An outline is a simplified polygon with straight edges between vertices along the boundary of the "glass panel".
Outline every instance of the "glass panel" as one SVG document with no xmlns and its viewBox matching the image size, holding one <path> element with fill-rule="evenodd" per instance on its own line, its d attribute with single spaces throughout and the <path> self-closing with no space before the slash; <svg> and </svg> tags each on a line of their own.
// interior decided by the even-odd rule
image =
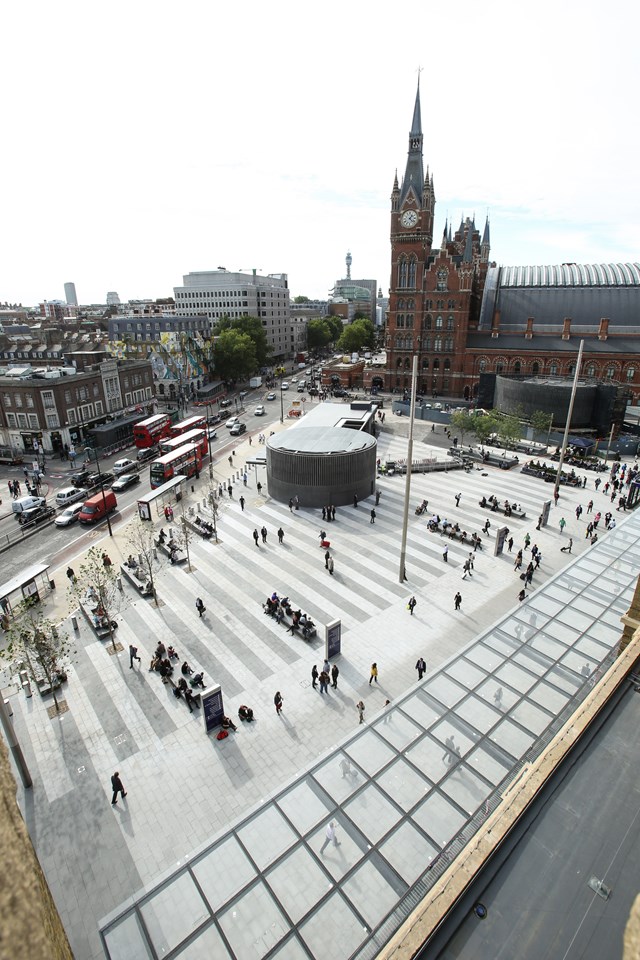
<svg viewBox="0 0 640 960">
<path fill-rule="evenodd" d="M 465 690 L 443 674 L 433 677 L 425 686 L 424 690 L 439 702 L 450 708 L 454 706 L 465 694 Z"/>
<path fill-rule="evenodd" d="M 464 810 L 471 816 L 480 806 L 489 794 L 494 790 L 490 784 L 485 783 L 463 764 L 458 762 L 441 786 L 442 790 L 454 800 Z"/>
<path fill-rule="evenodd" d="M 348 755 L 358 763 L 369 776 L 373 776 L 384 766 L 396 758 L 396 752 L 389 747 L 387 743 L 378 736 L 374 730 L 369 729 L 348 745 Z M 384 723 L 390 715 L 386 714 L 382 721 Z"/>
<path fill-rule="evenodd" d="M 335 892 L 327 902 L 300 927 L 299 933 L 307 945 L 313 957 L 325 960 L 344 960 L 345 956 L 351 956 L 368 936 L 368 931 L 340 894 Z"/>
<path fill-rule="evenodd" d="M 272 863 L 275 859 L 296 842 L 297 837 L 280 812 L 275 806 L 268 806 L 237 831 L 239 838 L 260 870 Z"/>
<path fill-rule="evenodd" d="M 255 878 L 256 872 L 235 837 L 230 836 L 219 845 L 210 850 L 192 865 L 193 873 L 212 909 L 215 913 L 245 886 Z"/>
<path fill-rule="evenodd" d="M 490 740 L 498 745 L 517 759 L 521 758 L 530 748 L 533 743 L 535 738 L 521 730 L 508 720 L 503 720 L 499 727 L 491 733 Z"/>
<path fill-rule="evenodd" d="M 448 665 L 444 673 L 469 689 L 473 689 L 486 678 L 486 673 L 465 659 L 459 659 Z"/>
<path fill-rule="evenodd" d="M 363 777 L 345 754 L 338 754 L 332 756 L 319 768 L 313 774 L 314 779 L 318 781 L 330 797 L 334 800 L 336 804 L 340 804 L 350 796 L 363 782 Z"/>
<path fill-rule="evenodd" d="M 498 756 L 498 752 L 489 742 L 486 746 L 479 746 L 470 753 L 464 762 L 473 768 L 491 783 L 497 786 L 505 777 L 511 768 L 511 765 L 506 757 L 504 759 Z"/>
<path fill-rule="evenodd" d="M 348 817 L 355 823 L 362 833 L 372 844 L 378 842 L 387 832 L 391 830 L 400 818 L 401 814 L 389 801 L 376 785 L 370 784 L 343 808 Z"/>
<path fill-rule="evenodd" d="M 306 847 L 300 846 L 284 858 L 280 864 L 266 875 L 265 880 L 278 900 L 282 908 L 294 923 L 298 923 L 321 898 L 333 888 L 333 884 Z"/>
<path fill-rule="evenodd" d="M 466 822 L 465 816 L 452 805 L 445 797 L 434 791 L 414 813 L 412 819 L 440 848 L 444 847 L 459 831 Z"/>
<path fill-rule="evenodd" d="M 426 730 L 446 712 L 440 705 L 436 705 L 428 701 L 421 689 L 414 695 L 410 697 L 401 704 L 402 710 L 410 716 L 415 722 L 421 724 Z"/>
<path fill-rule="evenodd" d="M 477 692 L 483 699 L 493 704 L 498 710 L 507 711 L 520 699 L 520 695 L 491 679 L 486 682 Z"/>
<path fill-rule="evenodd" d="M 176 960 L 210 960 L 214 957 L 218 960 L 233 960 L 232 956 L 227 949 L 221 936 L 217 928 L 212 924 L 209 928 L 203 931 L 194 942 L 187 946 L 177 955 Z"/>
<path fill-rule="evenodd" d="M 506 683 L 523 694 L 535 684 L 536 678 L 515 665 L 511 663 L 507 663 L 496 672 L 495 677 L 502 683 Z"/>
<path fill-rule="evenodd" d="M 567 703 L 569 697 L 545 683 L 541 683 L 528 693 L 528 698 L 539 704 L 547 709 L 555 715 L 559 714 Z"/>
<path fill-rule="evenodd" d="M 309 956 L 307 952 L 296 937 L 291 937 L 288 941 L 281 946 L 272 956 L 271 960 L 309 960 Z M 211 957 L 207 960 L 217 960 L 217 957 Z"/>
<path fill-rule="evenodd" d="M 526 729 L 539 736 L 545 731 L 554 718 L 551 715 L 526 700 L 523 701 L 511 711 L 510 716 Z"/>
<path fill-rule="evenodd" d="M 411 823 L 405 822 L 384 842 L 380 849 L 381 853 L 408 885 L 412 885 L 421 876 L 425 873 L 438 851 Z"/>
<path fill-rule="evenodd" d="M 134 913 L 129 913 L 119 922 L 104 933 L 104 939 L 110 956 L 119 960 L 148 960 L 152 955 L 140 925 L 138 915 Z"/>
<path fill-rule="evenodd" d="M 403 759 L 399 759 L 377 778 L 378 785 L 398 804 L 406 811 L 410 809 L 425 796 L 431 787 L 430 782 Z"/>
<path fill-rule="evenodd" d="M 298 784 L 284 795 L 278 798 L 278 805 L 300 833 L 305 834 L 331 813 L 333 805 L 313 779 L 309 777 Z M 357 772 L 348 761 L 342 771 L 345 776 L 358 776 Z"/>
<path fill-rule="evenodd" d="M 501 714 L 489 706 L 476 696 L 473 696 L 466 699 L 456 710 L 456 715 L 464 720 L 480 732 L 485 733 L 493 726 L 497 723 L 500 718 Z"/>
<path fill-rule="evenodd" d="M 475 645 L 467 652 L 467 656 L 475 662 L 481 663 L 484 669 L 490 672 L 495 671 L 500 664 L 504 662 L 505 657 L 498 653 L 483 642 Z"/>
<path fill-rule="evenodd" d="M 441 744 L 427 736 L 406 752 L 405 757 L 422 773 L 435 783 L 442 779 L 446 771 L 445 759 L 448 753 Z"/>
<path fill-rule="evenodd" d="M 366 841 L 350 823 L 344 817 L 335 817 L 334 821 L 337 844 L 327 843 L 326 831 L 329 820 L 324 824 L 307 839 L 308 846 L 322 861 L 323 865 L 336 880 L 340 879 L 347 873 L 368 853 L 370 848 Z"/>
<path fill-rule="evenodd" d="M 287 922 L 264 884 L 260 882 L 246 892 L 218 917 L 219 923 L 237 960 L 254 960 L 263 956 L 279 942 L 289 930 Z"/>
<path fill-rule="evenodd" d="M 140 911 L 152 942 L 157 953 L 161 955 L 174 949 L 210 917 L 208 908 L 190 875 L 184 872 L 162 887 L 147 901 L 140 906 Z"/>
<path fill-rule="evenodd" d="M 421 735 L 422 730 L 409 720 L 403 713 L 398 710 L 392 710 L 381 720 L 375 723 L 373 729 L 381 736 L 390 743 L 398 750 L 402 750 L 410 743 Z"/>
<path fill-rule="evenodd" d="M 395 906 L 399 898 L 406 890 L 405 884 L 401 886 L 385 863 L 378 856 L 371 860 L 365 861 L 343 885 L 343 891 L 358 912 L 372 929 L 376 927 Z"/>
</svg>

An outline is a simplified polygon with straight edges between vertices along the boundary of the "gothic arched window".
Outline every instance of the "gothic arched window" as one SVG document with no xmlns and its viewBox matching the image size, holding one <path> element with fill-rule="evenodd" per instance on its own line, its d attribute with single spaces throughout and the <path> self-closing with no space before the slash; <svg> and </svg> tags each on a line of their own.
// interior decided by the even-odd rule
<svg viewBox="0 0 640 960">
<path fill-rule="evenodd" d="M 447 330 L 451 330 L 450 331 L 454 329 L 454 318 L 450 315 L 447 319 Z"/>
<path fill-rule="evenodd" d="M 450 371 L 451 367 L 451 362 L 448 358 L 444 360 L 443 368 L 445 372 Z"/>
<path fill-rule="evenodd" d="M 407 260 L 402 256 L 399 262 L 398 275 L 398 285 L 401 289 L 407 286 Z"/>
<path fill-rule="evenodd" d="M 441 329 L 443 328 L 443 320 L 442 316 L 438 316 L 436 319 L 436 329 L 440 330 Z"/>
<path fill-rule="evenodd" d="M 454 310 L 455 308 L 455 300 L 453 299 L 449 299 L 448 302 L 448 309 L 450 310 Z"/>
<path fill-rule="evenodd" d="M 414 324 L 414 318 L 413 314 L 409 314 L 406 318 L 406 326 L 408 329 L 412 329 Z"/>
<path fill-rule="evenodd" d="M 422 369 L 424 370 L 428 370 L 429 366 L 429 361 L 428 359 L 424 359 L 422 362 Z"/>
<path fill-rule="evenodd" d="M 424 325 L 424 329 L 429 332 L 432 328 L 432 317 L 428 314 L 425 318 Z"/>
<path fill-rule="evenodd" d="M 540 368 L 538 362 L 534 362 L 532 365 L 532 374 L 536 377 L 539 373 Z"/>
<path fill-rule="evenodd" d="M 453 338 L 446 338 L 445 343 L 445 349 L 448 353 L 453 351 Z"/>
<path fill-rule="evenodd" d="M 396 327 L 400 328 L 404 327 L 405 323 L 405 318 L 403 314 L 397 316 Z"/>
<path fill-rule="evenodd" d="M 404 363 L 405 369 L 406 370 L 410 369 L 410 367 L 411 363 L 409 358 L 406 358 Z"/>
<path fill-rule="evenodd" d="M 437 282 L 436 289 L 439 291 L 446 291 L 448 286 L 448 271 L 444 268 L 440 268 L 437 272 Z"/>
<path fill-rule="evenodd" d="M 434 351 L 437 352 L 441 352 L 442 350 L 442 338 L 440 337 L 436 337 L 434 341 Z"/>
<path fill-rule="evenodd" d="M 412 257 L 409 262 L 408 269 L 408 287 L 415 288 L 416 284 L 416 274 L 417 262 L 415 257 Z"/>
</svg>

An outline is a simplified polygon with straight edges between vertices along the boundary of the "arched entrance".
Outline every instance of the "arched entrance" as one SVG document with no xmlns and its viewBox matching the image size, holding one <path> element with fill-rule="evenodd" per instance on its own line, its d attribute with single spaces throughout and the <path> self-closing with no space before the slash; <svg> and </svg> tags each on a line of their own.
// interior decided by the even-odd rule
<svg viewBox="0 0 640 960">
<path fill-rule="evenodd" d="M 464 399 L 468 401 L 470 398 L 470 390 L 469 386 L 465 386 L 464 391 Z"/>
</svg>

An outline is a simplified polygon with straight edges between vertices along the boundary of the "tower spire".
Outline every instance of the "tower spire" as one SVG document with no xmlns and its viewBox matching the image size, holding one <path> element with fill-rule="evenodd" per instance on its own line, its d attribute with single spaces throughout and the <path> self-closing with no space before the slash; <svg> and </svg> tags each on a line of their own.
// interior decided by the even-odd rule
<svg viewBox="0 0 640 960">
<path fill-rule="evenodd" d="M 424 182 L 422 151 L 423 141 L 421 122 L 420 85 L 418 76 L 418 82 L 410 134 L 409 135 L 409 146 L 404 178 L 402 183 L 399 207 L 403 203 L 410 191 L 412 191 L 416 202 L 419 206 L 421 200 Z"/>
</svg>

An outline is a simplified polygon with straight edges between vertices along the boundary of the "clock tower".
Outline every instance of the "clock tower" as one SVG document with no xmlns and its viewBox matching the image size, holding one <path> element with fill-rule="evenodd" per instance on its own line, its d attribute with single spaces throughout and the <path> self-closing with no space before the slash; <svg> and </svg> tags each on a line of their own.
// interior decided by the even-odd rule
<svg viewBox="0 0 640 960">
<path fill-rule="evenodd" d="M 420 348 L 421 319 L 423 315 L 423 283 L 426 263 L 431 253 L 435 202 L 433 178 L 423 172 L 423 137 L 421 123 L 420 88 L 418 84 L 411 127 L 405 172 L 400 185 L 396 173 L 391 198 L 391 219 L 390 234 L 392 255 L 387 334 L 387 386 L 404 388 L 409 383 L 412 353 Z"/>
</svg>

